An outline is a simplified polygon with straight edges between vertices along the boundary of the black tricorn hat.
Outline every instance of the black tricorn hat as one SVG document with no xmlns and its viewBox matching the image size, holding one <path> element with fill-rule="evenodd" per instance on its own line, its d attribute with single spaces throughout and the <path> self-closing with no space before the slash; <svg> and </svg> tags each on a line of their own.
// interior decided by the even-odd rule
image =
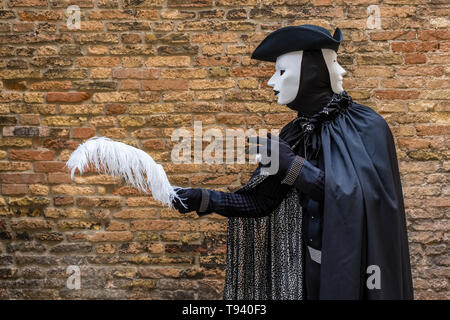
<svg viewBox="0 0 450 320">
<path fill-rule="evenodd" d="M 309 50 L 314 50 L 324 48 L 328 48 L 337 52 L 340 44 L 343 39 L 342 31 L 338 28 L 336 28 L 333 37 L 327 29 L 319 26 L 307 24 L 296 26 L 289 26 L 281 28 L 269 34 L 252 53 L 251 58 L 264 61 L 276 62 L 277 57 L 281 55 L 292 51 Z"/>
</svg>

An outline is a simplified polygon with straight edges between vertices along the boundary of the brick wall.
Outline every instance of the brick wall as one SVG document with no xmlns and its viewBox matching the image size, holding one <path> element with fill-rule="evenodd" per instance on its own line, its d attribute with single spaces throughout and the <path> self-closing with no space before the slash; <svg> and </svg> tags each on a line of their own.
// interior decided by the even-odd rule
<svg viewBox="0 0 450 320">
<path fill-rule="evenodd" d="M 3 0 L 0 15 L 0 123 L 2 127 L 0 143 L 0 298 L 34 298 L 221 299 L 226 249 L 226 219 L 215 214 L 199 219 L 195 213 L 183 215 L 161 206 L 151 198 L 106 176 L 90 172 L 72 181 L 64 165 L 73 150 L 90 136 L 104 135 L 140 148 L 164 166 L 173 184 L 232 191 L 247 181 L 255 164 L 206 164 L 176 165 L 170 162 L 171 134 L 175 128 L 185 127 L 191 129 L 195 120 L 201 120 L 204 128 L 280 128 L 296 115 L 287 108 L 278 105 L 272 91 L 266 84 L 275 66 L 250 59 L 251 52 L 268 33 L 283 26 L 307 23 L 318 24 L 333 32 L 339 26 L 345 35 L 337 57 L 347 72 L 343 86 L 356 102 L 370 106 L 386 118 L 395 136 L 405 199 L 416 297 L 426 299 L 449 298 L 448 285 L 450 263 L 448 249 L 449 229 L 449 96 L 450 8 L 446 0 L 192 0 L 76 1 L 81 13 L 81 29 L 74 30 L 67 27 L 66 1 L 26 0 Z M 69 265 L 80 266 L 81 290 L 66 288 Z M 381 20 L 381 30 L 367 27 L 368 5 L 379 5 Z"/>
</svg>

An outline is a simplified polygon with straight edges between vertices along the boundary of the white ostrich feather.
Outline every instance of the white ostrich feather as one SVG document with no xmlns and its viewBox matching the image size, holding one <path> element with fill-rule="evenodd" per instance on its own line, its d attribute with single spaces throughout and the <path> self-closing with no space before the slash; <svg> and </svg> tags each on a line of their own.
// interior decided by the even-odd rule
<svg viewBox="0 0 450 320">
<path fill-rule="evenodd" d="M 75 169 L 78 169 L 81 175 L 90 163 L 94 164 L 97 170 L 124 180 L 128 184 L 147 194 L 149 189 L 154 199 L 173 209 L 173 200 L 178 199 L 182 205 L 186 207 L 182 200 L 186 200 L 177 195 L 176 190 L 181 187 L 172 187 L 162 166 L 154 161 L 153 158 L 143 151 L 124 143 L 115 141 L 107 137 L 98 137 L 96 136 L 89 139 L 78 147 L 71 155 L 66 165 L 71 171 L 71 178 L 74 178 Z"/>
</svg>

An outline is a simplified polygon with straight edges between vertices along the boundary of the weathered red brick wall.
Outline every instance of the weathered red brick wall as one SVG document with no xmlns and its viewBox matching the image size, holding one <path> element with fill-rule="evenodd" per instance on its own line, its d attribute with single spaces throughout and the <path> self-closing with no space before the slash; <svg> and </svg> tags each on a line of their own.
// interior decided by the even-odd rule
<svg viewBox="0 0 450 320">
<path fill-rule="evenodd" d="M 395 136 L 406 207 L 416 298 L 449 298 L 448 286 L 450 262 L 448 246 L 449 230 L 449 96 L 450 8 L 446 0 L 191 0 L 75 1 L 81 10 L 81 29 L 73 30 L 66 27 L 68 1 L 3 0 L 0 12 L 0 123 L 2 127 L 0 145 L 0 298 L 146 298 L 150 299 L 221 298 L 224 278 L 226 219 L 215 214 L 199 219 L 194 212 L 184 215 L 160 206 L 151 198 L 106 176 L 90 173 L 71 179 L 64 165 L 73 150 L 90 136 L 104 135 L 145 150 L 166 169 L 173 184 L 232 191 L 247 181 L 256 164 L 173 165 L 170 161 L 172 131 L 182 126 L 191 129 L 195 120 L 201 120 L 204 128 L 280 128 L 296 115 L 287 108 L 278 105 L 272 90 L 266 84 L 274 69 L 274 64 L 250 60 L 250 53 L 268 33 L 283 26 L 307 23 L 318 24 L 333 32 L 335 27 L 341 27 L 345 39 L 340 48 L 338 59 L 347 72 L 343 86 L 356 102 L 370 106 L 386 118 Z M 80 267 L 81 290 L 66 288 L 69 265 Z M 379 5 L 382 29 L 370 29 L 367 24 L 369 5 Z"/>
</svg>

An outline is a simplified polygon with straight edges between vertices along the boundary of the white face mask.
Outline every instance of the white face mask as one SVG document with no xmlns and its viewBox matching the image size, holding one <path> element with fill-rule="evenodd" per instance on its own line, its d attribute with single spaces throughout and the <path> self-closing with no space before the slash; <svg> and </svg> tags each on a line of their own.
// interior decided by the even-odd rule
<svg viewBox="0 0 450 320">
<path fill-rule="evenodd" d="M 330 76 L 330 81 L 333 92 L 340 94 L 344 90 L 342 85 L 343 81 L 343 77 L 347 72 L 341 67 L 337 61 L 337 54 L 334 50 L 322 48 L 322 53 L 328 69 Z"/>
<path fill-rule="evenodd" d="M 283 105 L 290 103 L 295 99 L 299 88 L 301 71 L 301 66 L 303 51 L 292 51 L 277 57 L 276 64 L 276 70 L 272 77 L 268 80 L 268 86 L 272 86 L 274 90 L 279 91 L 277 95 L 278 99 L 278 104 Z"/>
<path fill-rule="evenodd" d="M 303 51 L 294 51 L 278 56 L 276 62 L 276 70 L 272 77 L 268 80 L 268 86 L 272 86 L 274 90 L 279 91 L 277 95 L 278 99 L 277 103 L 281 105 L 285 105 L 293 101 L 296 97 L 299 89 Z M 344 90 L 342 85 L 343 81 L 343 76 L 347 73 L 337 61 L 337 53 L 331 49 L 322 49 L 322 53 L 330 75 L 330 80 L 332 91 L 336 93 L 340 93 Z"/>
</svg>

